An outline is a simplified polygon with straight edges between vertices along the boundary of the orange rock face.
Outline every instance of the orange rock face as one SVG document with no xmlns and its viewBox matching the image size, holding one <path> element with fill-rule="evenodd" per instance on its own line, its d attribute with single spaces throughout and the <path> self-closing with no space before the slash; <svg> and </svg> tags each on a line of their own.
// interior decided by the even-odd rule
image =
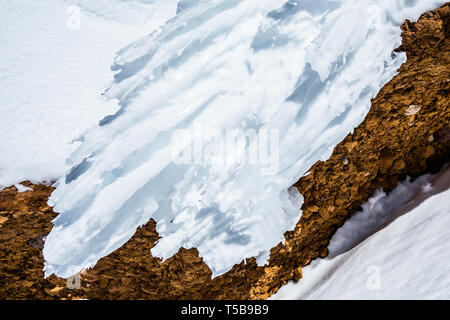
<svg viewBox="0 0 450 320">
<path fill-rule="evenodd" d="M 331 158 L 324 162 L 318 162 L 310 169 L 310 173 L 295 184 L 304 197 L 303 214 L 295 229 L 285 234 L 286 241 L 272 249 L 269 264 L 259 268 L 254 258 L 247 259 L 222 276 L 211 279 L 211 271 L 198 255 L 197 249 L 180 249 L 176 255 L 164 262 L 150 255 L 150 250 L 159 238 L 153 220 L 138 230 L 131 240 L 121 248 L 99 261 L 95 267 L 81 274 L 81 288 L 69 290 L 65 280 L 53 276 L 44 280 L 42 271 L 44 264 L 41 250 L 46 234 L 51 230 L 51 220 L 57 215 L 45 204 L 53 188 L 39 185 L 32 186 L 34 190 L 20 193 L 13 187 L 0 191 L 0 299 L 74 299 L 78 298 L 99 299 L 266 299 L 290 280 L 301 281 L 302 273 L 301 268 L 314 259 L 327 256 L 327 246 L 334 232 L 379 188 L 389 191 L 408 175 L 414 178 L 425 173 L 438 171 L 442 165 L 450 160 L 450 112 L 449 103 L 450 77 L 450 51 L 449 38 L 450 4 L 446 4 L 442 8 L 426 13 L 415 23 L 407 21 L 403 24 L 402 45 L 398 50 L 407 52 L 408 60 L 400 69 L 398 75 L 383 87 L 372 103 L 372 107 L 365 120 L 335 148 Z"/>
</svg>

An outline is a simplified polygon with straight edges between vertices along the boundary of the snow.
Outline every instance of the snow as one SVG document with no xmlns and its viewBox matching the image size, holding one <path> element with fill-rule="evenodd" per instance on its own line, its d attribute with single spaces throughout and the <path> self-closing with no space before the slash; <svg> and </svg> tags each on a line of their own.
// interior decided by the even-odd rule
<svg viewBox="0 0 450 320">
<path fill-rule="evenodd" d="M 388 195 L 379 190 L 363 207 L 363 210 L 351 218 L 339 229 L 332 239 L 329 246 L 330 255 L 325 259 L 316 260 L 303 269 L 303 278 L 297 284 L 289 283 L 280 290 L 272 299 L 450 299 L 450 246 L 450 233 L 448 229 L 450 222 L 450 170 L 448 166 L 440 174 L 432 176 L 426 175 L 413 182 L 402 183 Z"/>
<path fill-rule="evenodd" d="M 102 99 L 100 94 L 113 79 L 114 74 L 110 69 L 115 54 L 120 48 L 153 30 L 175 13 L 177 1 L 137 1 L 105 0 L 101 1 L 81 0 L 1 0 L 0 5 L 0 101 L 0 151 L 0 189 L 27 180 L 38 182 L 57 180 L 71 167 L 64 161 L 80 144 L 70 142 L 107 115 L 112 114 L 118 109 L 117 101 Z"/>
<path fill-rule="evenodd" d="M 32 191 L 33 189 L 29 187 L 27 187 L 21 184 L 16 184 L 14 185 L 19 193 L 25 192 L 28 191 Z"/>
<path fill-rule="evenodd" d="M 46 276 L 53 273 L 66 277 L 92 266 L 102 257 L 117 249 L 133 236 L 136 228 L 154 218 L 161 238 L 151 252 L 166 260 L 181 248 L 195 247 L 217 277 L 247 257 L 258 256 L 259 263 L 264 263 L 269 249 L 283 240 L 284 231 L 292 229 L 299 218 L 298 196 L 287 190 L 313 163 L 330 155 L 333 147 L 363 120 L 370 107 L 370 101 L 384 84 L 392 78 L 406 57 L 392 51 L 401 44 L 400 27 L 405 18 L 415 20 L 425 11 L 445 3 L 437 0 L 404 1 L 308 0 L 199 0 L 181 2 L 176 16 L 154 32 L 119 51 L 112 69 L 117 72 L 115 80 L 105 92 L 106 97 L 119 100 L 120 110 L 113 116 L 107 117 L 80 137 L 81 144 L 67 160 L 74 166 L 59 182 L 49 202 L 59 214 L 44 247 Z M 242 148 L 235 148 L 234 134 L 238 136 Z"/>
</svg>

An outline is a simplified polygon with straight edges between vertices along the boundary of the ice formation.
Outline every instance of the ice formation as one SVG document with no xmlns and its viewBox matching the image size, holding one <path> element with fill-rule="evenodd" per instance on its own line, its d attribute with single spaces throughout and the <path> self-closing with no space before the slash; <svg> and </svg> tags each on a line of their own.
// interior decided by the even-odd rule
<svg viewBox="0 0 450 320">
<path fill-rule="evenodd" d="M 195 247 L 217 277 L 247 257 L 257 256 L 259 263 L 264 263 L 269 249 L 284 240 L 283 232 L 293 228 L 300 215 L 299 204 L 301 197 L 289 188 L 315 161 L 327 158 L 335 145 L 363 120 L 370 107 L 370 101 L 384 84 L 392 78 L 406 57 L 392 51 L 401 44 L 400 27 L 405 18 L 415 20 L 422 13 L 445 2 L 436 0 L 396 1 L 354 0 L 185 0 L 178 3 L 177 15 L 156 31 L 120 51 L 114 63 L 115 79 L 105 93 L 106 97 L 119 100 L 120 111 L 107 117 L 78 139 L 84 142 L 68 159 L 74 166 L 59 182 L 49 202 L 59 214 L 44 247 L 46 276 L 53 273 L 67 277 L 95 264 L 97 260 L 123 245 L 134 233 L 136 228 L 152 218 L 157 222 L 157 230 L 161 237 L 151 254 L 167 259 L 183 247 Z M 224 161 L 224 150 L 233 150 L 236 142 L 225 137 L 230 132 L 249 132 L 232 161 Z M 257 161 L 248 161 L 253 153 Z"/>
</svg>

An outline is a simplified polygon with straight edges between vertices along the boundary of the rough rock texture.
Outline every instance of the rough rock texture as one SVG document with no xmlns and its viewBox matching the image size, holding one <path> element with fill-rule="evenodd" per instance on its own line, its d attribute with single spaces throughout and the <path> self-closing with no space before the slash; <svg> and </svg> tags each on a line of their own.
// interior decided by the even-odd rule
<svg viewBox="0 0 450 320">
<path fill-rule="evenodd" d="M 32 185 L 28 183 L 22 183 L 26 186 L 32 187 L 33 191 L 18 193 L 14 186 L 0 191 L 0 299 L 51 299 L 57 296 L 76 297 L 76 293 L 66 288 L 66 280 L 57 278 L 53 276 L 47 280 L 43 280 L 44 274 L 43 270 L 44 262 L 42 252 L 44 236 L 50 232 L 52 226 L 51 220 L 57 216 L 46 203 L 53 188 L 42 185 Z"/>
<path fill-rule="evenodd" d="M 165 262 L 151 256 L 150 249 L 158 239 L 153 220 L 137 231 L 133 238 L 121 248 L 99 261 L 95 267 L 82 273 L 81 290 L 68 290 L 65 285 L 65 280 L 54 277 L 43 279 L 43 262 L 41 250 L 45 234 L 49 232 L 52 219 L 57 215 L 45 204 L 52 188 L 44 186 L 33 186 L 34 190 L 20 193 L 13 187 L 0 191 L 0 298 L 46 298 L 134 299 L 266 299 L 289 280 L 298 281 L 302 276 L 301 268 L 317 257 L 326 257 L 329 240 L 336 230 L 379 188 L 389 191 L 408 175 L 414 178 L 425 173 L 438 171 L 442 165 L 450 160 L 450 112 L 449 103 L 450 77 L 450 50 L 449 39 L 450 3 L 441 8 L 424 14 L 417 23 L 406 21 L 402 27 L 403 44 L 398 50 L 407 52 L 408 61 L 401 67 L 397 76 L 384 86 L 372 103 L 372 107 L 365 120 L 335 148 L 330 160 L 317 162 L 310 170 L 310 174 L 300 179 L 296 185 L 304 197 L 303 214 L 295 229 L 285 234 L 286 242 L 272 249 L 269 265 L 258 267 L 254 258 L 247 259 L 222 276 L 212 279 L 210 270 L 198 255 L 197 249 L 183 249 Z"/>
</svg>

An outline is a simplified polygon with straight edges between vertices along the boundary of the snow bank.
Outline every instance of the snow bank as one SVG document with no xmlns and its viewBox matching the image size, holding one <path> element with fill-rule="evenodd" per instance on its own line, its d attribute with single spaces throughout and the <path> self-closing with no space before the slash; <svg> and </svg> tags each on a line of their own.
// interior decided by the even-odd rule
<svg viewBox="0 0 450 320">
<path fill-rule="evenodd" d="M 1 0 L 0 5 L 0 129 L 0 189 L 25 180 L 36 182 L 59 179 L 70 168 L 64 161 L 80 143 L 71 143 L 72 140 L 94 125 L 106 115 L 114 113 L 118 108 L 117 102 L 101 99 L 101 93 L 114 78 L 110 68 L 116 52 L 126 44 L 153 30 L 175 13 L 176 0 L 144 1 L 39 0 Z"/>
<path fill-rule="evenodd" d="M 330 255 L 325 259 L 316 260 L 303 269 L 303 279 L 296 284 L 290 283 L 280 289 L 273 299 L 450 299 L 450 277 L 447 272 L 450 268 L 450 233 L 448 229 L 450 222 L 450 171 L 447 167 L 437 176 L 426 175 L 412 183 L 408 182 L 401 184 L 387 196 L 380 190 L 363 206 L 363 210 L 350 219 L 336 232 L 329 245 Z"/>
<path fill-rule="evenodd" d="M 151 251 L 166 260 L 181 248 L 196 247 L 216 277 L 247 257 L 257 256 L 262 264 L 270 248 L 283 240 L 283 232 L 293 228 L 299 217 L 299 195 L 288 189 L 316 160 L 328 158 L 335 144 L 363 120 L 370 107 L 370 101 L 405 60 L 405 55 L 392 52 L 401 42 L 399 27 L 405 18 L 416 19 L 423 12 L 445 2 L 434 0 L 408 1 L 304 0 L 199 0 L 179 2 L 177 15 L 158 30 L 120 51 L 112 68 L 117 71 L 114 82 L 105 92 L 106 97 L 119 100 L 120 110 L 81 137 L 83 143 L 68 159 L 74 166 L 60 181 L 49 202 L 59 214 L 45 245 L 46 275 L 69 276 L 95 264 L 97 260 L 123 245 L 134 233 L 136 228 L 152 218 L 157 221 L 157 230 L 162 238 Z M 234 149 L 235 141 L 228 139 L 228 132 L 247 132 L 240 148 L 229 158 L 226 150 Z"/>
</svg>

